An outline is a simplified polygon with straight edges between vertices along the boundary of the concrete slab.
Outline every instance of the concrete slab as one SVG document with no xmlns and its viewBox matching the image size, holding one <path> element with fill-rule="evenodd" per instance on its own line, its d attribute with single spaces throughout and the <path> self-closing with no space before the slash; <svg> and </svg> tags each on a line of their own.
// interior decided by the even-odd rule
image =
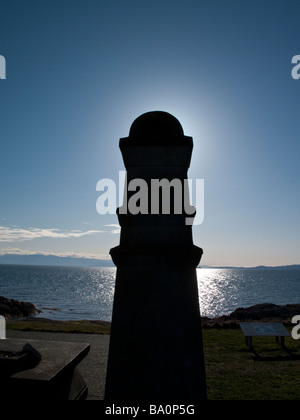
<svg viewBox="0 0 300 420">
<path fill-rule="evenodd" d="M 110 335 L 86 334 L 60 333 L 34 332 L 7 330 L 7 338 L 13 338 L 29 340 L 61 341 L 65 342 L 82 343 L 88 343 L 90 346 L 90 351 L 84 360 L 80 362 L 77 368 L 84 379 L 88 387 L 88 395 L 87 400 L 103 400 L 104 397 L 106 370 Z"/>
</svg>

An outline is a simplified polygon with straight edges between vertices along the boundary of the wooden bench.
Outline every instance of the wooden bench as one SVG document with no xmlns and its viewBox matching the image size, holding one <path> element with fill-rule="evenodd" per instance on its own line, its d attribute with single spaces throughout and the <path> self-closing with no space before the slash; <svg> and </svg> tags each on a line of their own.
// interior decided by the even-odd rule
<svg viewBox="0 0 300 420">
<path fill-rule="evenodd" d="M 244 323 L 240 323 L 240 325 L 245 337 L 246 345 L 253 351 L 253 343 L 252 341 L 253 337 L 275 337 L 278 344 L 280 343 L 283 348 L 285 348 L 285 337 L 290 337 L 290 333 L 286 329 L 281 323 L 253 323 L 248 322 Z"/>
</svg>

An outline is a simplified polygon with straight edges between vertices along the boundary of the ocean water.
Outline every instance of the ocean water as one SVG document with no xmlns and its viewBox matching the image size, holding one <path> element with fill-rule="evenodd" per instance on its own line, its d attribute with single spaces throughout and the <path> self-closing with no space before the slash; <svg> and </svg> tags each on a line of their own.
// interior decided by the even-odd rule
<svg viewBox="0 0 300 420">
<path fill-rule="evenodd" d="M 0 265 L 0 296 L 18 300 L 31 302 L 43 312 L 36 316 L 60 320 L 111 320 L 115 282 L 116 268 L 84 268 Z M 214 317 L 229 314 L 239 307 L 246 307 L 265 302 L 279 304 L 300 303 L 300 270 L 272 269 L 202 269 L 197 269 L 200 309 L 203 316 Z"/>
</svg>

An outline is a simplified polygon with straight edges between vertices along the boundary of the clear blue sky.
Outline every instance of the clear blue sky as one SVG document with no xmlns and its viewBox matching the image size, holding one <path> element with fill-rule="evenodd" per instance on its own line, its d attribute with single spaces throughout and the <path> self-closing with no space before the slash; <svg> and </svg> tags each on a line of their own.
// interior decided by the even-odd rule
<svg viewBox="0 0 300 420">
<path fill-rule="evenodd" d="M 118 171 L 124 169 L 118 146 L 119 137 L 127 137 L 132 121 L 144 112 L 155 110 L 168 111 L 180 120 L 186 135 L 194 137 L 194 151 L 189 177 L 205 179 L 205 219 L 202 225 L 194 227 L 194 243 L 204 248 L 203 264 L 220 265 L 278 265 L 299 263 L 300 235 L 300 183 L 299 179 L 300 131 L 300 81 L 291 77 L 292 57 L 300 53 L 300 2 L 296 0 L 183 0 L 2 0 L 0 11 L 0 55 L 5 56 L 7 64 L 7 80 L 0 80 L 1 138 L 0 192 L 0 254 L 9 252 L 28 253 L 37 252 L 67 255 L 107 256 L 110 248 L 120 243 L 114 226 L 118 223 L 116 215 L 100 216 L 96 211 L 96 182 L 102 178 L 118 179 Z"/>
</svg>

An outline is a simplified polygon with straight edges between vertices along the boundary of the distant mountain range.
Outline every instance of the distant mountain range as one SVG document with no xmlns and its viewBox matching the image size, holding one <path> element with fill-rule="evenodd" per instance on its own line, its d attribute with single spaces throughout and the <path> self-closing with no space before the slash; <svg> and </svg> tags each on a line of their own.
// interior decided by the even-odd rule
<svg viewBox="0 0 300 420">
<path fill-rule="evenodd" d="M 31 255 L 11 254 L 6 254 L 4 255 L 0 255 L 0 264 L 25 265 L 33 265 L 56 266 L 86 267 L 113 267 L 115 266 L 112 260 L 105 260 L 88 258 L 68 257 L 63 257 L 52 255 L 47 255 L 35 254 Z M 218 268 L 229 269 L 255 269 L 260 270 L 279 269 L 300 270 L 300 264 L 294 264 L 296 265 L 276 266 L 239 267 L 224 266 L 220 267 L 216 267 L 204 265 L 201 265 L 200 268 L 210 268 L 214 269 Z"/>
<path fill-rule="evenodd" d="M 220 267 L 206 266 L 201 266 L 198 268 L 217 269 L 249 269 L 262 270 L 281 269 L 296 270 L 300 270 L 300 264 L 294 264 L 294 265 L 274 266 L 264 266 L 248 267 L 244 267 L 224 266 Z"/>
<path fill-rule="evenodd" d="M 32 265 L 55 266 L 85 267 L 114 267 L 114 263 L 110 260 L 91 259 L 87 258 L 67 257 L 63 257 L 51 255 L 43 255 L 37 254 L 31 255 L 9 254 L 0 255 L 0 264 L 25 265 Z"/>
</svg>

